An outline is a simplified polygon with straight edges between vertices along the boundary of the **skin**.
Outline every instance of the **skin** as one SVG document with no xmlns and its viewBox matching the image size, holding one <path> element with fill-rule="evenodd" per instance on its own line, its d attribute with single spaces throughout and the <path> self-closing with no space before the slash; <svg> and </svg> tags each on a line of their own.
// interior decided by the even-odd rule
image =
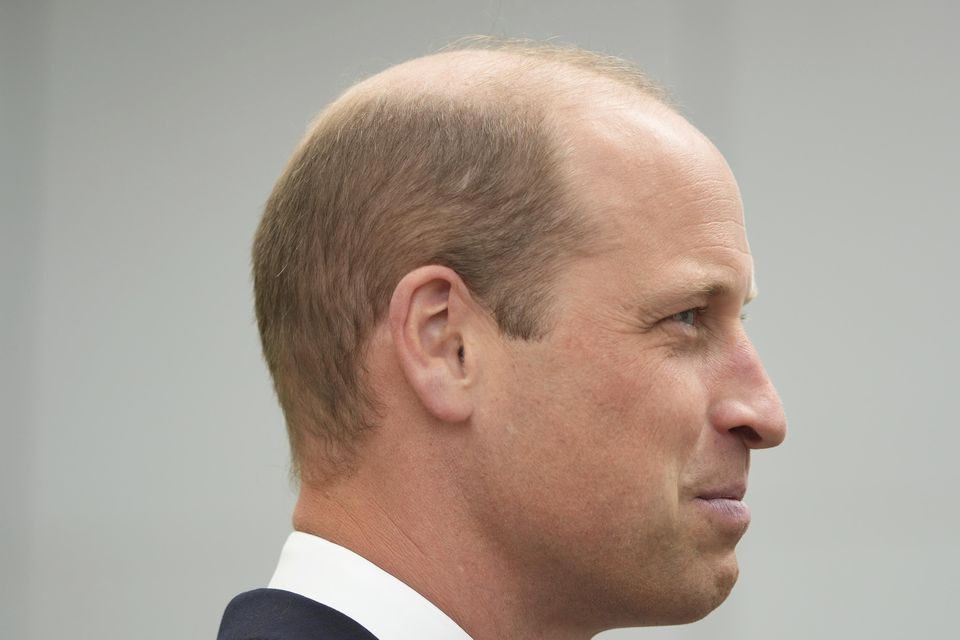
<svg viewBox="0 0 960 640">
<path fill-rule="evenodd" d="M 742 305 L 753 293 L 753 270 L 736 182 L 719 152 L 683 118 L 666 109 L 614 90 L 582 96 L 558 111 L 568 118 L 572 184 L 603 241 L 603 250 L 572 262 L 555 282 L 556 304 L 547 337 L 535 343 L 506 339 L 455 273 L 438 265 L 415 269 L 398 283 L 386 318 L 370 341 L 367 366 L 383 406 L 382 425 L 363 444 L 356 472 L 324 486 L 303 485 L 293 526 L 351 548 L 420 591 L 476 638 L 586 638 L 611 627 L 692 622 L 724 601 L 738 576 L 734 547 L 746 529 L 744 519 L 720 516 L 712 498 L 745 490 L 750 450 L 779 445 L 787 429 L 781 403 L 741 323 Z M 436 59 L 418 69 L 425 75 L 435 74 Z"/>
</svg>

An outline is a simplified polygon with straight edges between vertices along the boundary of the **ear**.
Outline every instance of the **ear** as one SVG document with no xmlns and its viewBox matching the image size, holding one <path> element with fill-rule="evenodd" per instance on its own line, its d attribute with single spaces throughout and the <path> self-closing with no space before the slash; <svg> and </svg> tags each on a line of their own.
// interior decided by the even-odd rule
<svg viewBox="0 0 960 640">
<path fill-rule="evenodd" d="M 472 356 L 469 346 L 473 332 L 477 330 L 477 308 L 461 278 L 451 269 L 436 264 L 415 269 L 402 278 L 395 289 L 390 303 L 389 314 L 390 331 L 398 360 L 408 382 L 428 412 L 443 422 L 457 423 L 466 421 L 473 413 L 471 386 L 476 379 L 471 370 Z"/>
</svg>

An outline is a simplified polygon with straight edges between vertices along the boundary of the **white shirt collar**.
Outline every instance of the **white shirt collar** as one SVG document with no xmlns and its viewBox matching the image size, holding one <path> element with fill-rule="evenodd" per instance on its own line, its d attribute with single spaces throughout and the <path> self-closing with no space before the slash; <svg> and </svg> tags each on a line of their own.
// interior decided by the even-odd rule
<svg viewBox="0 0 960 640">
<path fill-rule="evenodd" d="M 433 604 L 408 585 L 352 551 L 329 541 L 306 533 L 294 531 L 288 538 L 282 550 L 276 570 L 268 587 L 293 592 L 321 603 L 341 612 L 365 627 L 380 640 L 470 640 L 469 636 L 451 619 Z"/>
</svg>

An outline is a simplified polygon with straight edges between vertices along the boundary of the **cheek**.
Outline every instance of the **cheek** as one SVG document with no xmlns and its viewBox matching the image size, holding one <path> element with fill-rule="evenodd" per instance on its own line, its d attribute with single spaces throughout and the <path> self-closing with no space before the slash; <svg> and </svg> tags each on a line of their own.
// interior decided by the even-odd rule
<svg viewBox="0 0 960 640">
<path fill-rule="evenodd" d="M 598 425 L 622 447 L 630 448 L 642 459 L 655 466 L 657 457 L 666 463 L 680 459 L 694 447 L 705 420 L 706 408 L 704 387 L 694 369 L 679 359 L 664 355 L 654 350 L 630 358 L 609 354 L 606 362 L 612 364 L 591 379 L 586 393 L 598 407 L 603 407 L 604 424 Z"/>
<path fill-rule="evenodd" d="M 500 469 L 538 500 L 551 491 L 564 496 L 571 503 L 604 501 L 620 488 L 636 500 L 676 491 L 680 471 L 694 450 L 704 419 L 703 390 L 690 369 L 682 369 L 682 362 L 656 349 L 642 350 L 628 337 L 616 335 L 605 341 L 592 335 L 589 343 L 579 336 L 570 337 L 559 346 L 549 350 L 549 357 L 537 352 L 515 360 L 500 406 L 497 465 L 508 465 L 510 469 Z"/>
<path fill-rule="evenodd" d="M 629 357 L 629 349 L 619 348 L 594 349 L 582 358 L 551 364 L 562 373 L 536 392 L 539 399 L 527 405 L 524 428 L 537 433 L 536 443 L 539 466 L 534 473 L 542 478 L 539 487 L 564 496 L 564 506 L 575 520 L 584 521 L 582 513 L 590 513 L 596 521 L 611 521 L 642 517 L 670 518 L 676 514 L 680 483 L 695 454 L 704 421 L 703 389 L 695 377 L 682 370 L 679 362 L 650 353 Z M 550 496 L 538 495 L 543 507 L 550 502 Z"/>
</svg>

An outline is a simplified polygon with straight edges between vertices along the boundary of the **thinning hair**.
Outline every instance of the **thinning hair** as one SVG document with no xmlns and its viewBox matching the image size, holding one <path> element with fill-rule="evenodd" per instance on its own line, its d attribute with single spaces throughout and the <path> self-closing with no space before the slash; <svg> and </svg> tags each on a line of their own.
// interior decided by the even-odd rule
<svg viewBox="0 0 960 640">
<path fill-rule="evenodd" d="M 361 82 L 320 112 L 273 189 L 253 244 L 253 272 L 256 312 L 264 353 L 287 424 L 295 475 L 323 479 L 347 469 L 364 432 L 378 425 L 377 395 L 366 382 L 365 345 L 373 327 L 384 317 L 395 286 L 406 273 L 422 265 L 437 264 L 453 269 L 507 337 L 536 340 L 549 331 L 554 276 L 566 260 L 589 251 L 592 230 L 566 180 L 569 152 L 556 118 L 551 116 L 551 96 L 561 89 L 549 78 L 564 70 L 595 77 L 663 103 L 663 93 L 632 65 L 620 59 L 571 48 L 528 42 L 473 38 L 437 56 L 491 55 L 490 71 L 482 79 L 436 78 L 426 84 Z"/>
</svg>

